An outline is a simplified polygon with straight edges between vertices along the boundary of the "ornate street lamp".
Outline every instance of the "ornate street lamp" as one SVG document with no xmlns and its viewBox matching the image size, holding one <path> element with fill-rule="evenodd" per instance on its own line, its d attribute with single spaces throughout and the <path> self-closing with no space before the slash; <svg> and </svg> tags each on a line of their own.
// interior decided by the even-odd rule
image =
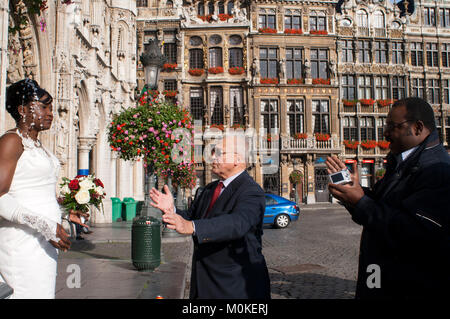
<svg viewBox="0 0 450 319">
<path fill-rule="evenodd" d="M 160 71 L 167 60 L 167 58 L 162 55 L 158 39 L 150 40 L 145 52 L 139 57 L 144 67 L 145 73 L 145 84 L 148 89 L 156 90 L 158 85 Z M 155 187 L 156 183 L 156 178 L 152 166 L 148 165 L 145 169 L 145 201 L 142 210 L 142 215 L 149 216 L 160 219 L 160 215 L 159 210 L 150 205 L 150 201 L 149 192 L 151 188 Z"/>
</svg>

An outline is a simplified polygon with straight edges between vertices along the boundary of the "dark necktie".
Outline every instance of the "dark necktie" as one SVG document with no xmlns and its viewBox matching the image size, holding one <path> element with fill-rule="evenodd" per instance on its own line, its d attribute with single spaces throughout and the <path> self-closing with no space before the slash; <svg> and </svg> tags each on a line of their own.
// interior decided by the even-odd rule
<svg viewBox="0 0 450 319">
<path fill-rule="evenodd" d="M 219 182 L 216 187 L 213 194 L 210 204 L 206 213 L 204 217 L 205 218 L 206 218 L 209 212 L 212 208 L 214 204 L 218 198 L 224 185 L 222 182 Z"/>
</svg>

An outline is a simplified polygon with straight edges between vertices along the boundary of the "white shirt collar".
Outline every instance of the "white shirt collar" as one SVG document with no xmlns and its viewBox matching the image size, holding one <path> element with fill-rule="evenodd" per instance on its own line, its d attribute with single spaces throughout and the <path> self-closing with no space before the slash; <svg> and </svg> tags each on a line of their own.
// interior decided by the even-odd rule
<svg viewBox="0 0 450 319">
<path fill-rule="evenodd" d="M 401 153 L 402 159 L 402 161 L 405 161 L 406 159 L 418 146 L 414 147 Z"/>
<path fill-rule="evenodd" d="M 224 189 L 225 188 L 235 179 L 241 174 L 245 171 L 245 169 L 232 176 L 223 181 L 222 181 L 224 185 Z"/>
</svg>

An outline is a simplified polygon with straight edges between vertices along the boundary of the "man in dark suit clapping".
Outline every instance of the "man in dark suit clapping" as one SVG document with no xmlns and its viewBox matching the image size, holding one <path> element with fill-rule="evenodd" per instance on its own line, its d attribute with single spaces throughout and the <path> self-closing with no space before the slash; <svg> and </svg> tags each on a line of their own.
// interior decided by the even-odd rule
<svg viewBox="0 0 450 319">
<path fill-rule="evenodd" d="M 167 227 L 180 233 L 193 235 L 194 249 L 192 268 L 190 299 L 216 298 L 227 299 L 270 299 L 270 283 L 267 266 L 262 251 L 262 225 L 265 208 L 265 197 L 264 192 L 258 184 L 252 179 L 246 171 L 245 155 L 238 152 L 238 146 L 245 145 L 244 139 L 235 135 L 229 135 L 224 138 L 222 144 L 214 148 L 212 170 L 220 179 L 207 185 L 201 194 L 193 203 L 188 211 L 175 210 L 172 196 L 166 184 L 163 193 L 155 189 L 149 191 L 153 206 L 163 211 L 163 221 L 167 223 Z"/>
</svg>

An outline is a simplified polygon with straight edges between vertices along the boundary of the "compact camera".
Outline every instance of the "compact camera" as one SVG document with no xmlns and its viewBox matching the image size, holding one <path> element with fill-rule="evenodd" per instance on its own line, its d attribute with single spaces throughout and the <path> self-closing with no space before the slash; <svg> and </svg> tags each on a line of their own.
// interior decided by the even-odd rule
<svg viewBox="0 0 450 319">
<path fill-rule="evenodd" d="M 329 173 L 329 177 L 331 181 L 331 183 L 336 184 L 345 184 L 350 183 L 352 182 L 349 170 L 347 169 L 345 169 L 341 171 L 336 173 L 330 174 Z"/>
</svg>

